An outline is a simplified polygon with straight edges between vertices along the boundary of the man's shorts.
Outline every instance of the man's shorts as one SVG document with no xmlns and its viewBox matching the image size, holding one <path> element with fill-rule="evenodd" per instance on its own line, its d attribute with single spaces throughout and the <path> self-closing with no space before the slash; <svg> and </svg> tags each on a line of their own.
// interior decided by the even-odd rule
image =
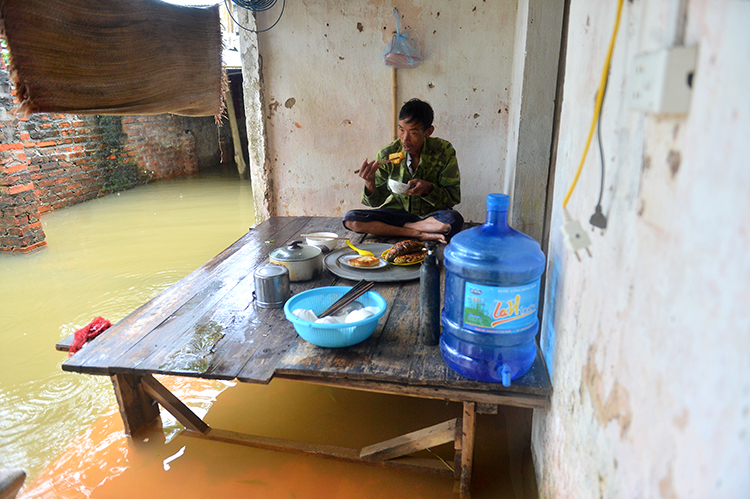
<svg viewBox="0 0 750 499">
<path fill-rule="evenodd" d="M 351 210 L 345 214 L 343 221 L 368 222 L 378 221 L 388 225 L 400 227 L 407 223 L 417 222 L 432 217 L 441 222 L 450 225 L 451 229 L 445 236 L 447 240 L 460 231 L 463 227 L 464 221 L 460 213 L 454 210 L 440 210 L 429 214 L 425 217 L 420 217 L 403 210 L 395 209 L 377 208 L 379 209 L 371 209 Z"/>
</svg>

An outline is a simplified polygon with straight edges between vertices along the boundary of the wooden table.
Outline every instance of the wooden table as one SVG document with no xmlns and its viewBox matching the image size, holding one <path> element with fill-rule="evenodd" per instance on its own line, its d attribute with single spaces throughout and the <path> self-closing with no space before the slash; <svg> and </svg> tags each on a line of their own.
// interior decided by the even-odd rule
<svg viewBox="0 0 750 499">
<path fill-rule="evenodd" d="M 255 227 L 219 255 L 120 321 L 62 364 L 63 371 L 111 376 L 125 429 L 130 436 L 159 416 L 159 403 L 185 426 L 187 435 L 269 449 L 308 453 L 369 464 L 423 470 L 454 476 L 457 494 L 469 498 L 476 413 L 495 413 L 498 405 L 548 408 L 551 391 L 550 380 L 540 352 L 531 370 L 506 388 L 500 384 L 478 382 L 459 376 L 444 364 L 437 346 L 425 346 L 418 341 L 419 281 L 377 283 L 374 289 L 386 299 L 389 308 L 370 339 L 345 349 L 322 349 L 300 339 L 281 309 L 263 309 L 252 303 L 253 269 L 268 261 L 269 252 L 311 231 L 335 231 L 350 238 L 355 244 L 363 242 L 365 237 L 346 231 L 338 218 L 302 217 L 274 217 Z M 360 449 L 276 439 L 211 428 L 153 377 L 156 373 L 267 384 L 275 377 L 360 390 L 456 401 L 464 404 L 462 417 Z M 455 450 L 453 471 L 439 460 L 414 458 L 408 454 L 453 441 Z M 321 278 L 305 283 L 292 283 L 293 294 L 318 286 L 355 284 L 325 270 Z M 70 337 L 57 345 L 62 351 L 69 346 Z"/>
</svg>

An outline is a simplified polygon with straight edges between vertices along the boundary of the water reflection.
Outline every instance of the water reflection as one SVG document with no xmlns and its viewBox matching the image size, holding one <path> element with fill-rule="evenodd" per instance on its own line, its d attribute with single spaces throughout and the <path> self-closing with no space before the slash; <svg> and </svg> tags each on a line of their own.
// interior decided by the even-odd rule
<svg viewBox="0 0 750 499">
<path fill-rule="evenodd" d="M 64 453 L 23 490 L 19 499 L 59 499 L 90 498 L 127 499 L 137 497 L 178 497 L 189 499 L 228 497 L 320 499 L 453 499 L 451 479 L 435 475 L 369 466 L 316 457 L 264 450 L 189 437 L 182 433 L 182 426 L 163 410 L 161 425 L 134 438 L 125 438 L 117 408 L 111 408 L 68 447 Z M 361 392 L 274 379 L 268 386 L 240 383 L 159 376 L 159 380 L 213 427 L 266 436 L 358 448 L 455 417 L 460 413 L 460 406 L 443 402 Z M 507 409 L 496 415 L 479 417 L 472 496 L 476 499 L 536 498 L 528 445 L 528 427 L 525 409 Z M 435 448 L 436 453 L 451 463 L 451 444 Z"/>
<path fill-rule="evenodd" d="M 222 331 L 224 327 L 214 321 L 211 321 L 207 324 L 201 324 L 194 327 L 194 335 L 186 345 L 171 354 L 164 363 L 159 366 L 159 369 L 166 372 L 175 372 L 180 371 L 198 373 L 205 373 L 211 364 L 216 345 L 225 335 Z"/>
</svg>

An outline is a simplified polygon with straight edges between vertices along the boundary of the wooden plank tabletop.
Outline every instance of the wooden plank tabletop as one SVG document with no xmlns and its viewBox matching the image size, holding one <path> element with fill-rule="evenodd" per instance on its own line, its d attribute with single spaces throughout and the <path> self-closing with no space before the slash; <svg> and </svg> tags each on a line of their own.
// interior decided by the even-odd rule
<svg viewBox="0 0 750 499">
<path fill-rule="evenodd" d="M 262 309 L 252 303 L 253 270 L 268 261 L 269 252 L 297 238 L 299 234 L 317 231 L 334 231 L 358 244 L 365 238 L 343 228 L 340 218 L 306 217 L 274 217 L 255 227 L 219 255 L 110 328 L 63 363 L 62 370 L 99 375 L 159 373 L 215 379 L 237 379 L 243 382 L 268 383 L 273 376 L 362 389 L 459 400 L 541 407 L 548 405 L 552 387 L 540 353 L 531 371 L 507 387 L 493 383 L 480 383 L 460 376 L 446 366 L 437 346 L 425 346 L 418 340 L 419 280 L 376 284 L 374 289 L 386 299 L 389 308 L 369 340 L 349 348 L 331 349 L 316 347 L 299 338 L 281 309 Z M 353 281 L 340 278 L 325 270 L 323 276 L 313 281 L 291 284 L 292 293 L 327 285 L 354 285 Z"/>
<path fill-rule="evenodd" d="M 239 375 L 245 363 L 258 348 L 263 355 L 264 343 L 278 342 L 278 338 L 268 333 L 283 324 L 282 333 L 289 341 L 297 335 L 285 318 L 281 309 L 263 309 L 252 304 L 253 272 L 256 267 L 267 262 L 271 251 L 295 239 L 298 235 L 323 223 L 326 228 L 343 231 L 340 219 L 313 219 L 309 217 L 275 217 L 253 228 L 227 249 L 107 330 L 88 345 L 63 363 L 62 370 L 92 374 L 128 373 L 133 374 L 152 373 L 175 374 L 216 379 L 234 379 Z M 333 284 L 334 276 L 328 273 L 321 279 L 306 283 L 292 283 L 292 291 L 296 293 L 314 286 Z M 205 344 L 219 338 L 215 345 Z"/>
</svg>

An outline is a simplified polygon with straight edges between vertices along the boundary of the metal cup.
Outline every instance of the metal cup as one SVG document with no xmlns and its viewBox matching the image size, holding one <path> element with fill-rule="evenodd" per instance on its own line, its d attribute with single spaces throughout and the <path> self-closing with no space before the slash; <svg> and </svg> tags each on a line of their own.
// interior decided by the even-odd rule
<svg viewBox="0 0 750 499">
<path fill-rule="evenodd" d="M 253 292 L 253 298 L 257 305 L 262 308 L 281 308 L 290 296 L 290 286 L 289 271 L 285 266 L 269 264 L 258 268 L 254 271 L 254 279 L 255 289 Z"/>
</svg>

